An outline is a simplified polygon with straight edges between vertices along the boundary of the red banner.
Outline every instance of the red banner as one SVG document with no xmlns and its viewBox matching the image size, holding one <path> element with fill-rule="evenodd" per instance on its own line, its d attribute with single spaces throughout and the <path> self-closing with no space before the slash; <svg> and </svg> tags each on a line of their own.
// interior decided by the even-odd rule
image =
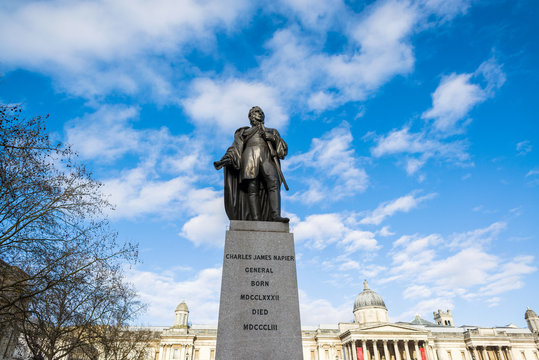
<svg viewBox="0 0 539 360">
<path fill-rule="evenodd" d="M 357 347 L 357 352 L 358 360 L 364 360 L 362 347 Z"/>
<path fill-rule="evenodd" d="M 421 358 L 423 360 L 427 360 L 426 355 L 425 348 L 420 348 Z"/>
</svg>

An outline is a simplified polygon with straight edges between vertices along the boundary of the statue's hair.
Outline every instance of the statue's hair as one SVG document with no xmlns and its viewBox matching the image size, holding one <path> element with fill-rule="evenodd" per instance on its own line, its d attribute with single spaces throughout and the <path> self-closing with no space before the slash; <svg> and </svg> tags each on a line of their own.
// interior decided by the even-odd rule
<svg viewBox="0 0 539 360">
<path fill-rule="evenodd" d="M 252 107 L 249 111 L 248 115 L 249 119 L 250 119 L 253 112 L 257 110 L 261 111 L 264 116 L 264 113 L 262 109 L 258 106 L 256 106 Z"/>
</svg>

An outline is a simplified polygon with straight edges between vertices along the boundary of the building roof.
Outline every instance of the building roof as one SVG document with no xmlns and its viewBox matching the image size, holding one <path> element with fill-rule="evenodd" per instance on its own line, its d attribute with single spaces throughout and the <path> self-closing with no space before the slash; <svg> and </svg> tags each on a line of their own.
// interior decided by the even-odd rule
<svg viewBox="0 0 539 360">
<path fill-rule="evenodd" d="M 177 306 L 176 311 L 187 311 L 188 313 L 189 309 L 188 311 L 188 306 L 186 304 L 184 300 L 182 300 L 182 302 Z"/>
<path fill-rule="evenodd" d="M 422 325 L 432 327 L 439 327 L 442 325 L 438 325 L 434 323 L 421 318 L 420 315 L 416 315 L 415 318 L 408 324 L 417 325 Z"/>
<path fill-rule="evenodd" d="M 381 296 L 374 291 L 369 288 L 367 280 L 364 280 L 364 289 L 356 298 L 354 304 L 354 311 L 362 308 L 369 307 L 377 307 L 382 308 L 387 310 L 384 302 Z"/>
<path fill-rule="evenodd" d="M 525 318 L 526 320 L 530 318 L 536 318 L 538 317 L 536 313 L 528 307 L 526 312 L 525 313 Z"/>
</svg>

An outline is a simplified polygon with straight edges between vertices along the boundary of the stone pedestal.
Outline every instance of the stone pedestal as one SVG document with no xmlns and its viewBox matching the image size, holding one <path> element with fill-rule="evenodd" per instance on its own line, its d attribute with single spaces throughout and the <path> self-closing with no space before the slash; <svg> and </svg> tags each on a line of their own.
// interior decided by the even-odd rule
<svg viewBox="0 0 539 360">
<path fill-rule="evenodd" d="M 289 225 L 275 222 L 241 221 L 231 221 L 225 243 L 216 353 L 216 360 L 296 360 L 303 359 L 295 255 L 293 234 L 289 233 Z"/>
</svg>

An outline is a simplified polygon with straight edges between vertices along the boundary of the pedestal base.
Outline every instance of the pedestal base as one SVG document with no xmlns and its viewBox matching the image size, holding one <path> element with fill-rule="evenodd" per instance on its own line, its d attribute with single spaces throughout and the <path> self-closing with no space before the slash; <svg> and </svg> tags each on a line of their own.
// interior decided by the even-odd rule
<svg viewBox="0 0 539 360">
<path fill-rule="evenodd" d="M 284 223 L 249 221 L 231 221 L 230 228 L 226 234 L 219 315 L 216 356 L 216 360 L 298 360 L 303 359 L 302 350 L 297 281 L 293 234 L 289 233 L 289 225 Z"/>
</svg>

